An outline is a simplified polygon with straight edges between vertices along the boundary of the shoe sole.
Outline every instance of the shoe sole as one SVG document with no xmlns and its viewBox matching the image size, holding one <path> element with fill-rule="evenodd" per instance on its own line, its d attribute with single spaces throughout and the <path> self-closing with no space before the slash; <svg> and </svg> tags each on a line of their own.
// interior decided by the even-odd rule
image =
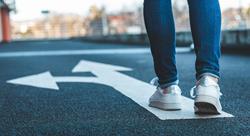
<svg viewBox="0 0 250 136">
<path fill-rule="evenodd" d="M 150 102 L 149 106 L 152 107 L 157 108 L 162 110 L 171 111 L 181 110 L 181 104 L 179 103 L 169 103 L 155 102 Z"/>
<path fill-rule="evenodd" d="M 195 110 L 195 114 L 205 114 L 216 115 L 221 114 L 221 112 L 218 107 L 219 107 L 218 104 L 219 106 L 218 102 L 219 103 L 217 99 L 210 96 L 197 96 L 197 97 L 194 104 L 195 108 L 194 106 Z"/>
</svg>

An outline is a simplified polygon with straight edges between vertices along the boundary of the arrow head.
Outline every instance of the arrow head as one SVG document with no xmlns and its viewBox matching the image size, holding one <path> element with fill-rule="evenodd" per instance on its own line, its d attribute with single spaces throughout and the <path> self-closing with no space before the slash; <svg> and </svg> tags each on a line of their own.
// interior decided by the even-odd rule
<svg viewBox="0 0 250 136">
<path fill-rule="evenodd" d="M 86 72 L 97 71 L 95 70 L 100 71 L 132 71 L 132 69 L 130 68 L 119 66 L 107 64 L 95 62 L 83 60 L 81 60 L 74 68 L 72 71 L 73 72 Z"/>
<path fill-rule="evenodd" d="M 53 77 L 49 71 L 43 73 L 27 76 L 23 77 L 7 81 L 7 83 L 15 84 L 19 85 L 34 86 L 32 87 L 44 88 L 48 89 L 59 90 L 59 88 L 56 82 Z"/>
</svg>

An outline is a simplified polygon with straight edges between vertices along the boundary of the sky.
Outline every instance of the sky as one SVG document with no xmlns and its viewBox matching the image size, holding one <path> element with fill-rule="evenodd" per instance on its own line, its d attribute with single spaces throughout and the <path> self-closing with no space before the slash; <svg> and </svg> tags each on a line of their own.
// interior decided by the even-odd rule
<svg viewBox="0 0 250 136">
<path fill-rule="evenodd" d="M 47 10 L 54 11 L 60 13 L 74 13 L 82 15 L 86 15 L 88 13 L 90 5 L 105 6 L 107 11 L 109 12 L 113 12 L 118 11 L 122 9 L 134 9 L 137 7 L 141 6 L 143 2 L 143 0 L 16 0 L 17 13 L 11 15 L 12 19 L 17 21 L 30 20 L 42 17 L 44 16 L 41 13 L 42 10 Z M 240 2 L 241 1 L 243 7 L 244 6 L 250 6 L 250 0 L 224 0 L 220 0 L 222 10 L 232 7 L 238 7 Z M 186 0 L 177 0 L 180 1 L 186 2 Z"/>
</svg>

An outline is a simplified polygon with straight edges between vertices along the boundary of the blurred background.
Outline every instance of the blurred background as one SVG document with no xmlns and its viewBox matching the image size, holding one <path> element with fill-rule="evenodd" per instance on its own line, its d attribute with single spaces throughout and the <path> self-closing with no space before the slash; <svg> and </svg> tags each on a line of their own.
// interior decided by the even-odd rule
<svg viewBox="0 0 250 136">
<path fill-rule="evenodd" d="M 42 39 L 70 38 L 71 37 L 96 36 L 109 35 L 126 34 L 130 35 L 137 34 L 145 34 L 146 32 L 143 19 L 143 0 L 72 0 L 68 1 L 56 0 L 0 0 L 1 13 L 0 36 L 0 41 Z M 220 0 L 223 17 L 223 30 L 245 30 L 250 28 L 250 0 Z M 176 28 L 177 32 L 183 32 L 190 31 L 190 30 L 187 0 L 173 0 L 173 9 L 175 17 Z"/>
</svg>

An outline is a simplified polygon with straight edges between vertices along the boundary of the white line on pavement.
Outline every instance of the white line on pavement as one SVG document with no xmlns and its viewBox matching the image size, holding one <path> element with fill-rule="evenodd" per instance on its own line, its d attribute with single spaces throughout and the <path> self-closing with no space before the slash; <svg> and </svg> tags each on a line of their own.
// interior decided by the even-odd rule
<svg viewBox="0 0 250 136">
<path fill-rule="evenodd" d="M 145 54 L 150 53 L 150 49 L 148 48 L 130 48 L 128 49 L 95 49 L 77 50 L 65 50 L 47 51 L 26 51 L 12 52 L 8 52 L 0 53 L 0 58 L 19 57 L 23 57 L 42 56 L 57 56 L 76 55 L 95 55 L 114 54 Z M 178 53 L 190 52 L 191 51 L 190 48 L 177 48 L 176 51 Z"/>
<path fill-rule="evenodd" d="M 130 68 L 101 63 L 84 60 L 81 60 L 72 70 L 73 73 L 80 72 L 92 72 L 97 77 L 75 77 L 59 76 L 61 77 L 54 76 L 49 72 L 40 73 L 40 74 L 31 75 L 7 81 L 9 83 L 20 85 L 24 85 L 55 90 L 59 90 L 61 88 L 56 84 L 63 82 L 67 82 L 94 83 L 107 85 L 112 87 L 135 102 L 136 103 L 144 108 L 162 120 L 185 119 L 200 119 L 213 118 L 217 118 L 234 117 L 231 114 L 224 112 L 220 115 L 213 115 L 199 116 L 194 114 L 194 110 L 193 108 L 194 104 L 193 100 L 186 97 L 182 97 L 183 109 L 179 111 L 165 111 L 154 108 L 148 106 L 148 100 L 154 92 L 156 88 L 155 86 L 119 72 L 117 71 L 131 71 L 132 69 Z"/>
</svg>

